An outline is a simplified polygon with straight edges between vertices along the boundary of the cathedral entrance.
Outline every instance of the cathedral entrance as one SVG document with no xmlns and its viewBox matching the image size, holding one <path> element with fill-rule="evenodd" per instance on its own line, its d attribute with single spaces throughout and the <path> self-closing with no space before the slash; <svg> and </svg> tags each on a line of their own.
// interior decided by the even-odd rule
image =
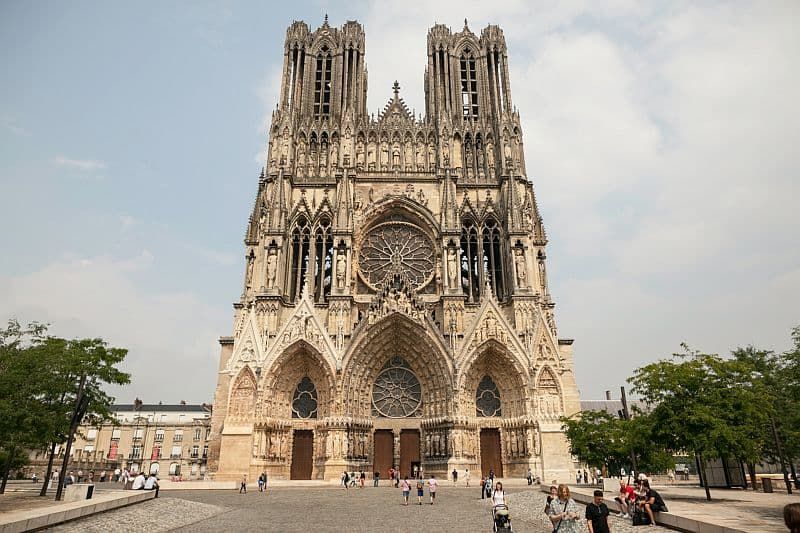
<svg viewBox="0 0 800 533">
<path fill-rule="evenodd" d="M 295 480 L 310 480 L 312 476 L 313 462 L 313 431 L 309 430 L 295 430 L 293 438 L 292 460 L 291 464 L 290 479 Z"/>
<path fill-rule="evenodd" d="M 420 434 L 419 430 L 413 429 L 402 429 L 400 436 L 400 475 L 405 476 L 414 477 L 414 467 L 420 468 Z"/>
<path fill-rule="evenodd" d="M 481 475 L 488 475 L 489 471 L 493 470 L 496 478 L 503 477 L 503 467 L 501 459 L 501 442 L 499 430 L 496 428 L 483 428 L 480 433 Z"/>
<path fill-rule="evenodd" d="M 394 447 L 394 436 L 392 430 L 376 430 L 374 436 L 373 470 L 379 473 L 382 478 L 388 477 L 388 470 L 393 467 Z"/>
</svg>

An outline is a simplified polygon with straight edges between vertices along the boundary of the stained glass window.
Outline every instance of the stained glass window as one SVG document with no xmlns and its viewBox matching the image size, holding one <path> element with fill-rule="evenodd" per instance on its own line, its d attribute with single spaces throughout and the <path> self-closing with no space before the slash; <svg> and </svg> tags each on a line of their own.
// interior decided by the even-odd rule
<svg viewBox="0 0 800 533">
<path fill-rule="evenodd" d="M 313 418 L 317 418 L 317 392 L 314 384 L 309 377 L 305 376 L 298 384 L 295 390 L 292 405 L 292 418 L 299 418 L 304 419 Z"/>
<path fill-rule="evenodd" d="M 489 375 L 485 375 L 479 384 L 476 394 L 476 416 L 481 417 L 488 417 L 501 416 L 501 403 L 499 391 L 496 385 Z"/>
<path fill-rule="evenodd" d="M 410 417 L 418 414 L 421 403 L 421 384 L 406 362 L 401 357 L 393 357 L 383 367 L 374 383 L 372 393 L 373 415 L 394 418 Z"/>
</svg>

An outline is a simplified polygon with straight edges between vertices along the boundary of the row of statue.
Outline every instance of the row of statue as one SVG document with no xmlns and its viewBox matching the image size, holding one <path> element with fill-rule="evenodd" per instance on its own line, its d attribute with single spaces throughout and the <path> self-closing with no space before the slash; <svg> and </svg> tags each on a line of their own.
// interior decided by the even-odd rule
<svg viewBox="0 0 800 533">
<path fill-rule="evenodd" d="M 253 457 L 273 461 L 285 462 L 288 454 L 288 430 L 284 429 L 277 430 L 271 429 L 255 431 L 253 442 Z"/>
<path fill-rule="evenodd" d="M 507 460 L 525 458 L 538 454 L 538 448 L 537 439 L 533 428 L 518 427 L 516 428 L 507 428 L 503 430 L 504 449 Z"/>
<path fill-rule="evenodd" d="M 329 177 L 334 175 L 337 169 L 344 167 L 354 167 L 361 171 L 378 172 L 434 172 L 438 165 L 443 168 L 452 168 L 460 171 L 466 181 L 473 182 L 495 177 L 497 160 L 494 143 L 489 139 L 484 145 L 479 136 L 474 141 L 468 136 L 464 141 L 456 136 L 446 143 L 441 143 L 441 149 L 437 151 L 436 142 L 425 142 L 420 138 L 415 141 L 408 139 L 404 141 L 383 139 L 365 141 L 361 135 L 354 144 L 355 153 L 351 156 L 347 143 L 340 150 L 340 144 L 336 135 L 330 142 L 325 135 L 318 142 L 314 135 L 309 142 L 302 133 L 295 143 L 287 132 L 271 142 L 268 158 L 268 167 L 271 173 L 277 172 L 279 168 L 292 169 L 297 177 Z M 515 138 L 503 143 L 503 158 L 508 166 L 519 166 L 519 139 Z"/>
</svg>

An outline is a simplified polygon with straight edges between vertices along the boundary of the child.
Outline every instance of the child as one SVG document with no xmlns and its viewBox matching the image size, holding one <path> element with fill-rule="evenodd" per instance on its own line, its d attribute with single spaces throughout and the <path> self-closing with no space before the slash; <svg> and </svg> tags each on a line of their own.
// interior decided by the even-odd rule
<svg viewBox="0 0 800 533">
<path fill-rule="evenodd" d="M 406 476 L 401 483 L 400 486 L 401 486 L 404 503 L 405 506 L 408 506 L 409 495 L 410 491 L 410 485 Z"/>
<path fill-rule="evenodd" d="M 421 501 L 424 494 L 424 485 L 421 477 L 417 481 L 416 486 L 418 498 L 418 501 L 419 505 L 422 505 L 422 501 Z"/>
</svg>

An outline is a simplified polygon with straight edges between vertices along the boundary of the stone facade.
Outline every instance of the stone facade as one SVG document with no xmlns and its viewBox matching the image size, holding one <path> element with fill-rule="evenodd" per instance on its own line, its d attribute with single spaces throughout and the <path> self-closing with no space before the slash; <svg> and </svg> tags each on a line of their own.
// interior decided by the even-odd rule
<svg viewBox="0 0 800 533">
<path fill-rule="evenodd" d="M 570 339 L 558 339 L 546 272 L 545 233 L 531 182 L 527 179 L 519 115 L 512 105 L 505 40 L 501 28 L 489 25 L 477 36 L 466 26 L 457 34 L 441 24 L 429 29 L 425 78 L 426 115 L 414 117 L 400 96 L 399 84 L 377 118 L 366 113 L 367 72 L 364 61 L 364 29 L 355 21 L 333 28 L 326 22 L 313 32 L 301 21 L 287 28 L 280 100 L 272 118 L 266 168 L 262 171 L 245 238 L 244 288 L 235 308 L 233 336 L 220 338 L 222 349 L 213 415 L 209 467 L 217 479 L 233 479 L 266 471 L 275 477 L 334 479 L 345 469 L 382 472 L 396 464 L 405 475 L 420 470 L 442 474 L 455 468 L 522 476 L 529 468 L 546 480 L 567 478 L 574 467 L 557 418 L 580 411 Z"/>
</svg>

